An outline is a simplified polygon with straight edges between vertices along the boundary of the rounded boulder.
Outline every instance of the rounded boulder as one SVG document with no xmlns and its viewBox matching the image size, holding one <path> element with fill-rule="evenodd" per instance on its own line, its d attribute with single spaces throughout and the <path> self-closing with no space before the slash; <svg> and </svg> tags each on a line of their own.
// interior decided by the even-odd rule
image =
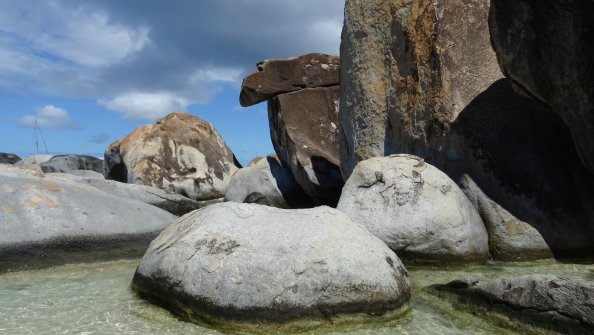
<svg viewBox="0 0 594 335">
<path fill-rule="evenodd" d="M 400 154 L 387 157 L 377 157 L 360 162 L 355 168 L 344 188 L 337 208 L 347 214 L 354 220 L 362 224 L 406 261 L 417 263 L 453 263 L 482 262 L 486 260 L 489 254 L 487 231 L 477 211 L 459 187 L 445 174 L 416 156 Z"/>
<path fill-rule="evenodd" d="M 238 321 L 244 330 L 251 325 L 260 330 L 263 325 L 286 326 L 299 328 L 362 317 L 375 319 L 393 317 L 407 309 L 410 296 L 410 287 L 406 270 L 396 255 L 386 245 L 344 214 L 330 207 L 319 207 L 311 209 L 287 210 L 253 204 L 227 202 L 206 207 L 182 217 L 163 231 L 151 244 L 138 267 L 131 286 L 141 296 L 158 303 L 187 319 L 226 327 Z"/>
</svg>

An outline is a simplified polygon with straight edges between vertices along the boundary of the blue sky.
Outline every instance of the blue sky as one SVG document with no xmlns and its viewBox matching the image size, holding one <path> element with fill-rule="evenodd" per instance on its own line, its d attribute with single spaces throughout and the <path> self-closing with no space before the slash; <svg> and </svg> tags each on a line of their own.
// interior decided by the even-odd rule
<svg viewBox="0 0 594 335">
<path fill-rule="evenodd" d="M 290 57 L 310 52 L 338 54 L 343 14 L 344 0 L 218 0 L 214 1 L 176 0 L 63 0 L 47 1 L 1 0 L 0 5 L 0 152 L 10 152 L 25 156 L 35 151 L 34 119 L 40 124 L 50 153 L 75 153 L 100 155 L 108 144 L 125 135 L 141 124 L 150 123 L 169 112 L 184 110 L 213 123 L 241 162 L 273 151 L 270 141 L 265 102 L 249 108 L 240 107 L 238 101 L 241 79 L 255 68 L 255 64 L 262 59 Z"/>
</svg>

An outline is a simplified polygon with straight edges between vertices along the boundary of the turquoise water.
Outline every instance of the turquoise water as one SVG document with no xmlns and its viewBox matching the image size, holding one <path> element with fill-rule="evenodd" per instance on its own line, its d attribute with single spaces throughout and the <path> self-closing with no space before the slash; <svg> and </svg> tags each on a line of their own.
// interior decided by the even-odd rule
<svg viewBox="0 0 594 335">
<path fill-rule="evenodd" d="M 0 274 L 0 334 L 221 334 L 215 330 L 181 321 L 167 311 L 137 298 L 128 287 L 139 260 L 61 266 L 49 269 Z M 584 264 L 564 264 L 547 261 L 524 263 L 494 263 L 484 266 L 451 269 L 409 268 L 413 285 L 412 311 L 398 320 L 383 324 L 373 324 L 320 329 L 309 333 L 342 334 L 514 334 L 508 330 L 495 327 L 472 315 L 453 310 L 443 302 L 424 292 L 421 288 L 436 283 L 445 283 L 454 279 L 471 276 L 483 280 L 527 274 L 545 273 L 566 275 L 594 280 L 594 265 Z"/>
</svg>

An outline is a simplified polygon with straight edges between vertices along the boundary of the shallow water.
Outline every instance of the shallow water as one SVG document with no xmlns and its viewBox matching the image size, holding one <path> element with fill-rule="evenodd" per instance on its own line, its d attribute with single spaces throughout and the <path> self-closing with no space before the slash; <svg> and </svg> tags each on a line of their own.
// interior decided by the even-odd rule
<svg viewBox="0 0 594 335">
<path fill-rule="evenodd" d="M 221 334 L 214 330 L 178 320 L 167 311 L 137 298 L 128 287 L 137 265 L 137 260 L 61 266 L 49 269 L 0 274 L 0 334 Z M 493 263 L 486 266 L 469 267 L 453 269 L 409 268 L 413 287 L 412 311 L 399 319 L 390 323 L 347 326 L 316 330 L 312 333 L 339 334 L 514 334 L 508 330 L 495 327 L 472 315 L 453 310 L 441 301 L 422 291 L 423 287 L 437 283 L 444 283 L 463 277 L 473 277 L 480 280 L 488 280 L 501 277 L 543 273 L 566 275 L 594 280 L 594 264 L 563 264 L 550 261 L 523 263 Z"/>
</svg>

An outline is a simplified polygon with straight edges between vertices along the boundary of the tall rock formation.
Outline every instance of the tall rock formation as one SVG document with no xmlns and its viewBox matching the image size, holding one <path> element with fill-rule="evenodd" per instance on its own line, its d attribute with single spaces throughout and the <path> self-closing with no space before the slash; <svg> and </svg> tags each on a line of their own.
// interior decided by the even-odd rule
<svg viewBox="0 0 594 335">
<path fill-rule="evenodd" d="M 338 109 L 340 89 L 338 85 L 339 67 L 339 57 L 318 54 L 308 54 L 299 57 L 264 61 L 258 64 L 258 69 L 244 79 L 239 100 L 244 107 L 268 99 L 268 111 L 271 139 L 276 152 L 283 166 L 290 169 L 300 186 L 316 203 L 336 206 L 344 182 L 340 172 L 339 143 L 339 122 Z"/>
<path fill-rule="evenodd" d="M 341 166 L 344 178 L 348 177 L 357 162 L 371 157 L 402 153 L 417 155 L 448 174 L 472 200 L 489 230 L 490 239 L 498 238 L 499 243 L 491 243 L 491 253 L 500 258 L 532 258 L 558 256 L 594 254 L 594 180 L 580 161 L 567 128 L 549 106 L 513 90 L 511 80 L 504 78 L 491 45 L 488 24 L 489 0 L 414 0 L 346 0 L 341 50 Z M 506 237 L 530 232 L 523 243 L 521 236 Z"/>
<path fill-rule="evenodd" d="M 444 159 L 446 152 L 446 138 L 450 127 L 462 110 L 478 95 L 502 76 L 489 40 L 487 20 L 489 8 L 489 0 L 370 0 L 347 0 L 345 6 L 345 18 L 341 47 L 341 93 L 340 114 L 343 133 L 341 151 L 341 167 L 344 178 L 348 178 L 357 162 L 372 157 L 404 152 L 423 157 L 438 166 L 437 162 Z"/>
</svg>

